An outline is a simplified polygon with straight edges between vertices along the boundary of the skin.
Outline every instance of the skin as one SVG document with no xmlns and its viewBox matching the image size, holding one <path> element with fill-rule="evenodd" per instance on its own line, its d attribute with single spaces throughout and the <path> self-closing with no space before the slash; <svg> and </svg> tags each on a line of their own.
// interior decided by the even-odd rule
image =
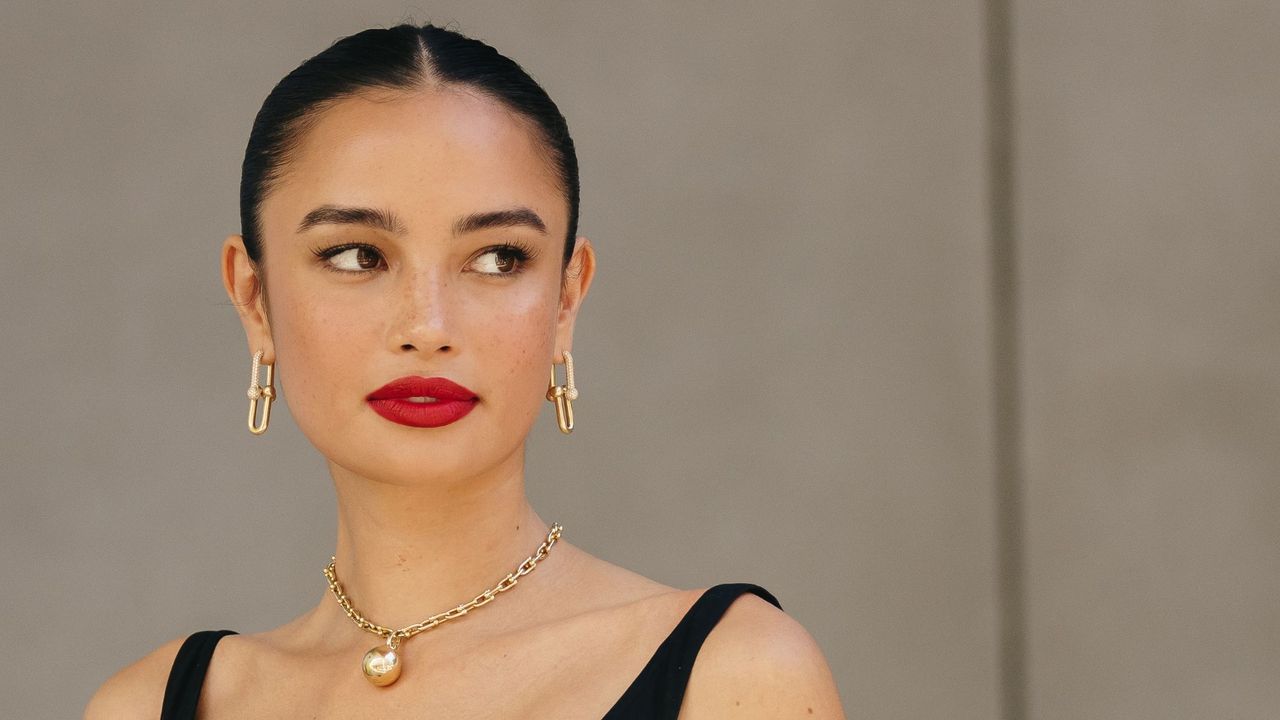
<svg viewBox="0 0 1280 720">
<path fill-rule="evenodd" d="M 245 330 L 248 350 L 275 364 L 275 385 L 301 430 L 325 458 L 338 498 L 337 571 L 359 612 L 382 625 L 401 628 L 474 597 L 535 551 L 551 525 L 532 509 L 524 487 L 524 448 L 545 398 L 550 368 L 572 344 L 574 324 L 595 273 L 595 252 L 581 235 L 565 272 L 561 262 L 568 217 L 564 195 L 529 122 L 469 89 L 433 85 L 410 93 L 385 91 L 344 99 L 326 110 L 303 138 L 281 184 L 262 203 L 263 263 L 253 265 L 238 234 L 225 239 L 221 273 Z M 480 609 L 403 642 L 404 672 L 390 688 L 374 688 L 359 674 L 359 658 L 380 639 L 355 626 L 321 584 L 313 609 L 277 629 L 224 637 L 217 647 L 200 700 L 204 717 L 414 718 L 551 717 L 599 720 L 705 588 L 675 589 L 594 557 L 562 538 L 519 584 Z M 707 639 L 695 663 L 680 718 L 844 718 L 827 662 L 810 635 L 787 614 L 750 593 L 736 600 Z M 411 428 L 373 413 L 364 398 L 384 383 L 405 375 L 444 376 L 473 390 L 481 399 L 469 415 L 443 428 Z M 157 718 L 168 672 L 184 634 L 118 672 L 91 698 L 85 718 Z M 401 232 L 333 222 L 298 232 L 305 214 L 324 204 L 378 208 L 398 216 Z M 455 235 L 454 222 L 469 214 L 519 207 L 534 210 L 546 227 L 512 226 Z M 534 251 L 523 267 L 490 249 L 512 241 Z M 313 250 L 360 242 L 377 250 L 319 258 Z M 365 272 L 345 274 L 326 269 L 325 264 Z"/>
</svg>

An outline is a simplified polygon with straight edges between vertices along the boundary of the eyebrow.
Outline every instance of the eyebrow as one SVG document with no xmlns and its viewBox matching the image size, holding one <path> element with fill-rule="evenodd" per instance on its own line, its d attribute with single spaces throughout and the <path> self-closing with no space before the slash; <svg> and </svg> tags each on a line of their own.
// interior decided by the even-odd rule
<svg viewBox="0 0 1280 720">
<path fill-rule="evenodd" d="M 503 227 L 528 226 L 543 234 L 547 233 L 545 224 L 539 216 L 532 210 L 526 207 L 519 207 L 503 210 L 474 213 L 459 219 L 454 225 L 453 230 L 454 236 L 485 229 Z"/>
<path fill-rule="evenodd" d="M 353 224 L 364 225 L 398 235 L 406 234 L 405 226 L 393 212 L 376 208 L 324 205 L 307 213 L 297 228 L 298 234 L 321 224 Z M 490 228 L 528 226 L 543 234 L 547 233 L 545 223 L 537 213 L 525 206 L 507 209 L 473 213 L 458 219 L 454 224 L 452 231 L 455 236 Z"/>
<path fill-rule="evenodd" d="M 321 224 L 355 224 L 364 225 L 396 234 L 403 234 L 406 230 L 395 215 L 389 211 L 362 207 L 343 207 L 331 205 L 324 205 L 309 212 L 304 216 L 297 229 L 298 234 Z"/>
</svg>

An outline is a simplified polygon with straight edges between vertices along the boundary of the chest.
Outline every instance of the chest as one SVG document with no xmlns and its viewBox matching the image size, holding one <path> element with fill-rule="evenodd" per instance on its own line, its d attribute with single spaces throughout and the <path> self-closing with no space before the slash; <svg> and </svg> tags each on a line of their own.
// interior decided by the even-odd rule
<svg viewBox="0 0 1280 720">
<path fill-rule="evenodd" d="M 206 720 L 247 717 L 296 717 L 317 720 L 368 720 L 447 718 L 454 720 L 491 720 L 501 718 L 555 717 L 561 719 L 601 720 L 627 689 L 641 668 L 633 668 L 634 662 L 617 663 L 617 658 L 599 658 L 594 662 L 567 654 L 544 655 L 514 651 L 504 657 L 477 659 L 404 670 L 398 682 L 383 688 L 374 687 L 361 677 L 357 662 L 341 677 L 300 673 L 240 680 L 238 693 L 202 693 L 198 717 Z"/>
<path fill-rule="evenodd" d="M 647 666 L 663 661 L 654 655 L 680 618 L 667 609 L 663 612 L 602 617 L 509 638 L 496 638 L 470 646 L 433 646 L 424 635 L 409 640 L 401 647 L 403 668 L 400 678 L 390 686 L 375 687 L 362 678 L 359 653 L 337 657 L 282 656 L 246 643 L 222 648 L 212 657 L 197 717 L 207 720 L 247 717 L 292 717 L 331 720 L 448 718 L 452 720 L 488 720 L 502 718 L 554 717 L 560 720 L 602 720 Z"/>
</svg>

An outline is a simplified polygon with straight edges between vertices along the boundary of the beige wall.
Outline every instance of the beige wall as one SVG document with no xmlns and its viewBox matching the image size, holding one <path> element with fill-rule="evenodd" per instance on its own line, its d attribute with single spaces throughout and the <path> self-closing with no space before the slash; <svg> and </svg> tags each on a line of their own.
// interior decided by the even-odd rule
<svg viewBox="0 0 1280 720">
<path fill-rule="evenodd" d="M 1273 2 L 1130 2 L 1018 3 L 1015 10 L 1018 182 L 1023 318 L 1030 700 L 1036 718 L 1273 718 L 1280 714 L 1280 416 L 1280 83 L 1280 6 Z"/>
<path fill-rule="evenodd" d="M 343 34 L 404 19 L 451 21 L 524 63 L 562 106 L 578 144 L 584 183 L 582 228 L 600 252 L 600 269 L 575 337 L 579 429 L 561 437 L 548 407 L 529 447 L 529 485 L 536 507 L 580 546 L 667 583 L 687 587 L 746 580 L 768 587 L 827 651 L 850 718 L 1267 718 L 1280 703 L 1270 679 L 1280 673 L 1276 509 L 1280 260 L 1277 244 L 1277 10 L 1257 2 L 992 3 L 265 3 L 29 3 L 0 10 L 3 253 L 0 568 L 7 583 L 0 699 L 13 717 L 73 717 L 107 675 L 165 640 L 206 627 L 255 632 L 279 625 L 321 598 L 334 535 L 332 492 L 321 461 L 279 405 L 269 435 L 254 439 L 243 429 L 248 349 L 217 277 L 217 247 L 238 225 L 238 169 L 253 113 L 281 75 Z"/>
</svg>

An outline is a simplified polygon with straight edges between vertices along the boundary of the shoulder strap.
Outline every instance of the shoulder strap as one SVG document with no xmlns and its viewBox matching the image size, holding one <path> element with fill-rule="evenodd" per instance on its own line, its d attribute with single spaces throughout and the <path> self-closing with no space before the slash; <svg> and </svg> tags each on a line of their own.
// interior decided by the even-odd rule
<svg viewBox="0 0 1280 720">
<path fill-rule="evenodd" d="M 212 656 L 218 642 L 224 635 L 236 634 L 236 630 L 199 630 L 188 637 L 178 651 L 167 682 L 161 713 L 161 720 L 195 720 L 199 697 Z"/>
<path fill-rule="evenodd" d="M 676 720 L 695 659 L 705 639 L 733 602 L 741 595 L 748 592 L 756 594 L 782 610 L 779 602 L 767 589 L 751 583 L 723 583 L 707 589 L 691 607 L 672 632 L 664 641 L 615 706 L 609 711 L 603 720 L 623 720 L 629 718 L 643 718 L 647 720 Z"/>
</svg>

